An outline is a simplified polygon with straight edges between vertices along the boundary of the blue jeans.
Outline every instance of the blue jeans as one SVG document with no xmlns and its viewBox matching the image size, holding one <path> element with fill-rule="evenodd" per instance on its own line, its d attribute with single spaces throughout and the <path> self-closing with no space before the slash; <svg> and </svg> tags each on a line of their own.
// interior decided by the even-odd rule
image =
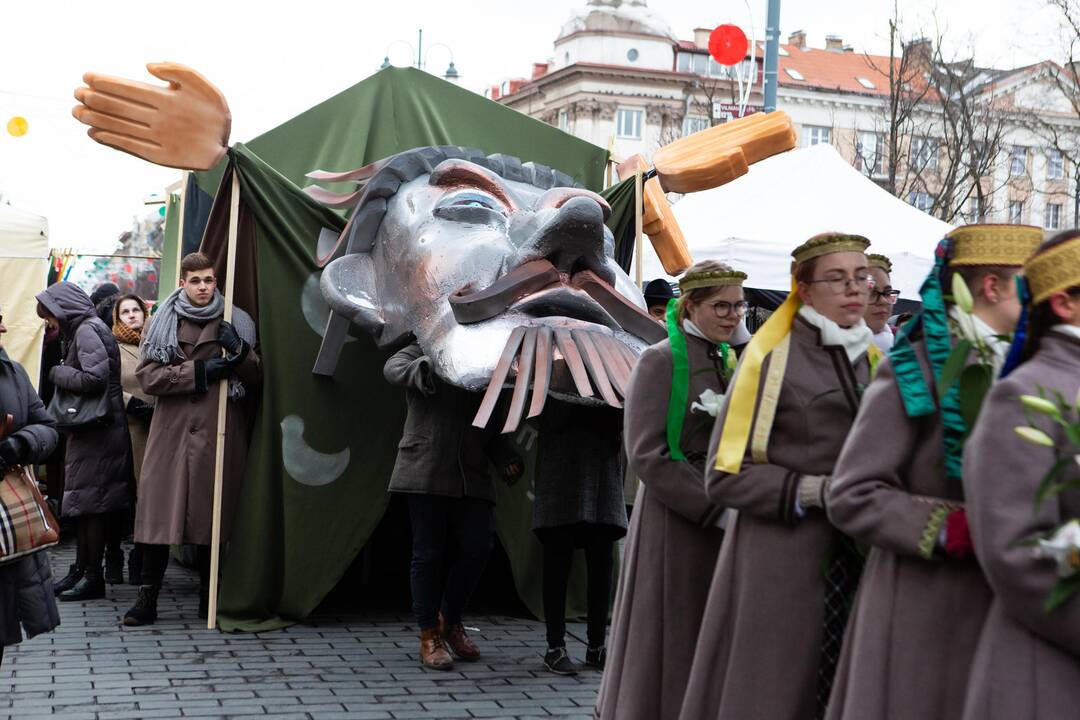
<svg viewBox="0 0 1080 720">
<path fill-rule="evenodd" d="M 473 498 L 456 498 L 424 494 L 407 494 L 412 532 L 412 552 L 410 577 L 413 611 L 421 631 L 437 627 L 439 610 L 448 624 L 460 624 L 463 611 L 484 570 L 493 543 L 493 504 L 487 501 Z"/>
</svg>

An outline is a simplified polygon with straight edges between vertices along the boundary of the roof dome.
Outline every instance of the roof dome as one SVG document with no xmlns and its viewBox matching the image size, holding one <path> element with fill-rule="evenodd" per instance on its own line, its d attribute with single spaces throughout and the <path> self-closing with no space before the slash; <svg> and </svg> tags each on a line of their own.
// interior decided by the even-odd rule
<svg viewBox="0 0 1080 720">
<path fill-rule="evenodd" d="M 664 19 L 646 6 L 645 0 L 589 0 L 585 8 L 574 11 L 569 19 L 565 22 L 555 43 L 568 36 L 580 32 L 591 32 L 611 34 L 628 33 L 654 36 L 676 42 L 677 39 Z"/>
</svg>

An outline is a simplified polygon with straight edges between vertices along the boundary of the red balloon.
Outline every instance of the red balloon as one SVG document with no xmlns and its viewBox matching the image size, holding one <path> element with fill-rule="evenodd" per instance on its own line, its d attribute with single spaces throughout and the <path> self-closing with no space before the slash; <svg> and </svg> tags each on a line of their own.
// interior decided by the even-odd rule
<svg viewBox="0 0 1080 720">
<path fill-rule="evenodd" d="M 746 56 L 749 46 L 746 34 L 736 25 L 724 24 L 716 27 L 710 34 L 708 46 L 709 51 L 714 60 L 721 65 L 728 66 L 738 65 Z"/>
</svg>

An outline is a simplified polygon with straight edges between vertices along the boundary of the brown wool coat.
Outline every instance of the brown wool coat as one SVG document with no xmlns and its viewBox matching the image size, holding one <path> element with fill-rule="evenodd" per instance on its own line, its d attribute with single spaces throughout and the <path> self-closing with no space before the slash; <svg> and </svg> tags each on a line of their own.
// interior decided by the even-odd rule
<svg viewBox="0 0 1080 720">
<path fill-rule="evenodd" d="M 821 346 L 819 331 L 797 316 L 793 324 L 789 357 L 768 446 L 768 464 L 752 464 L 749 447 L 740 473 L 732 475 L 716 471 L 713 466 L 727 407 L 714 425 L 705 480 L 708 496 L 714 503 L 738 510 L 738 516 L 728 526 L 711 587 L 680 718 L 686 720 L 767 718 L 771 720 L 806 720 L 814 716 L 819 653 L 823 635 L 824 603 L 823 561 L 836 532 L 820 509 L 809 509 L 801 521 L 793 517 L 793 499 L 800 474 L 830 475 L 856 413 L 860 389 L 869 382 L 869 362 L 864 354 L 851 366 L 841 346 Z M 768 369 L 768 356 L 762 369 L 762 384 Z"/>
<path fill-rule="evenodd" d="M 1053 720 L 1080 717 L 1080 595 L 1075 595 L 1049 614 L 1043 606 L 1058 578 L 1053 560 L 1035 558 L 1025 540 L 1048 533 L 1063 522 L 1080 517 L 1080 490 L 1073 489 L 1046 500 L 1036 514 L 1033 507 L 1036 490 L 1055 459 L 1054 450 L 1029 444 L 1014 433 L 1013 427 L 1028 425 L 1018 395 L 1058 391 L 1071 402 L 1080 388 L 1080 340 L 1052 332 L 1043 338 L 1039 352 L 991 390 L 976 426 L 965 447 L 963 480 L 975 550 L 994 594 L 972 665 L 964 720 Z M 1041 417 L 1036 424 L 1053 438 L 1059 447 L 1068 447 L 1062 428 Z M 1080 469 L 1070 463 L 1065 479 L 1080 480 Z"/>
<path fill-rule="evenodd" d="M 136 374 L 143 391 L 157 399 L 143 463 L 136 514 L 135 538 L 138 542 L 158 544 L 210 544 L 212 532 L 212 509 L 219 383 L 212 383 L 204 391 L 196 386 L 195 363 L 223 355 L 217 339 L 220 317 L 201 325 L 180 317 L 177 338 L 185 359 L 165 365 L 147 360 L 140 362 Z M 222 516 L 222 543 L 227 540 L 243 479 L 250 428 L 247 409 L 257 397 L 261 380 L 261 363 L 256 348 L 251 348 L 235 371 L 247 390 L 242 401 L 230 401 L 227 414 Z"/>
<path fill-rule="evenodd" d="M 845 637 L 827 715 L 828 720 L 899 719 L 952 720 L 962 713 L 970 664 L 990 600 L 990 591 L 974 558 L 955 560 L 933 550 L 945 512 L 964 507 L 962 483 L 945 477 L 942 421 L 939 414 L 914 419 L 906 416 L 895 374 L 888 360 L 883 360 L 861 403 L 859 413 L 841 453 L 827 496 L 828 517 L 838 529 L 871 547 Z M 918 341 L 915 348 L 931 393 L 936 394 L 924 346 Z"/>
<path fill-rule="evenodd" d="M 673 357 L 669 340 L 653 345 L 642 354 L 632 376 L 625 406 L 625 444 L 630 468 L 642 481 L 632 516 L 616 595 L 607 663 L 597 703 L 597 717 L 615 720 L 648 720 L 665 717 L 680 706 L 707 597 L 709 582 L 724 534 L 714 523 L 721 510 L 707 498 L 702 480 L 713 418 L 704 412 L 689 409 L 707 388 L 722 394 L 725 386 L 715 354 L 704 340 L 687 337 L 690 385 L 680 446 L 688 460 L 673 460 L 667 444 L 666 421 L 672 382 Z"/>
<path fill-rule="evenodd" d="M 140 352 L 138 346 L 118 341 L 121 361 L 121 382 L 125 407 L 132 396 L 151 404 L 155 403 L 154 398 L 143 392 L 136 376 L 136 370 L 140 361 Z M 149 418 L 136 418 L 128 415 L 128 425 L 131 442 L 135 480 L 138 485 L 149 432 Z"/>
</svg>

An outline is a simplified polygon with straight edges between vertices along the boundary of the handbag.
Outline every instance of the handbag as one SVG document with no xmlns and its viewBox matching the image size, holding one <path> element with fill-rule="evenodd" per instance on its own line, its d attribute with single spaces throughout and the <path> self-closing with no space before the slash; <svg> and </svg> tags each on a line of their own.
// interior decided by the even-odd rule
<svg viewBox="0 0 1080 720">
<path fill-rule="evenodd" d="M 59 543 L 59 526 L 40 491 L 38 484 L 30 468 L 25 466 L 15 466 L 7 470 L 0 481 L 0 565 Z M 8 414 L 0 437 L 6 437 L 13 417 Z"/>
<path fill-rule="evenodd" d="M 55 422 L 58 430 L 68 430 L 92 424 L 104 424 L 110 417 L 110 411 L 107 390 L 97 395 L 75 393 L 55 385 L 53 394 L 46 411 Z"/>
</svg>

